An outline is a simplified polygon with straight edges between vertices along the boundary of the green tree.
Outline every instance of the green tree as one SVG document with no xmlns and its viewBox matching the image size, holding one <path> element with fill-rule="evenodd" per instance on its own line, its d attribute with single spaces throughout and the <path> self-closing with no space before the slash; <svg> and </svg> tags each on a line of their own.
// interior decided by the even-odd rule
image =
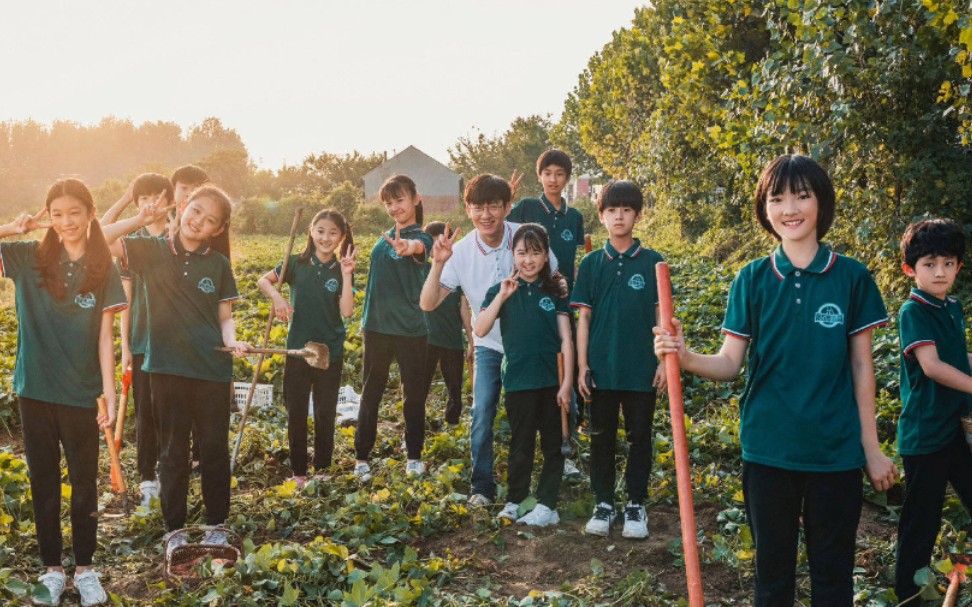
<svg viewBox="0 0 972 607">
<path fill-rule="evenodd" d="M 536 160 L 543 151 L 551 147 L 550 132 L 552 125 L 548 117 L 534 115 L 525 118 L 521 117 L 514 120 L 504 133 L 490 137 L 480 133 L 474 137 L 466 136 L 460 137 L 454 146 L 449 148 L 450 168 L 459 173 L 468 181 L 478 174 L 491 173 L 508 178 L 515 168 L 528 176 L 535 174 Z"/>
</svg>

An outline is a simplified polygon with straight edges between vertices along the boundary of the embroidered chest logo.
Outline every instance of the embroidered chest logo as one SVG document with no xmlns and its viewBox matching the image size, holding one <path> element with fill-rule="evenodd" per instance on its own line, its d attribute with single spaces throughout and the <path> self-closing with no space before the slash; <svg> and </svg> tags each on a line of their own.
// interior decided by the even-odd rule
<svg viewBox="0 0 972 607">
<path fill-rule="evenodd" d="M 394 248 L 389 248 L 389 256 L 394 260 L 398 260 L 402 258 L 399 256 Z"/>
<path fill-rule="evenodd" d="M 92 292 L 81 294 L 76 295 L 74 302 L 81 308 L 86 309 L 90 309 L 95 307 L 96 303 L 96 299 Z"/>
<path fill-rule="evenodd" d="M 573 234 L 572 233 L 570 229 L 566 229 L 562 232 L 561 236 L 564 241 L 568 241 L 569 242 L 574 240 Z"/>
<path fill-rule="evenodd" d="M 635 274 L 631 276 L 628 282 L 629 287 L 635 290 L 641 290 L 645 288 L 646 284 L 644 277 L 640 274 Z"/>
<path fill-rule="evenodd" d="M 830 303 L 824 303 L 817 311 L 814 316 L 814 322 L 825 328 L 833 328 L 844 323 L 844 315 L 841 310 L 836 304 Z"/>
<path fill-rule="evenodd" d="M 337 292 L 338 286 L 338 281 L 332 277 L 331 279 L 327 280 L 324 286 L 329 291 L 333 293 Z"/>
<path fill-rule="evenodd" d="M 539 302 L 539 307 L 545 311 L 549 312 L 554 310 L 555 306 L 554 303 L 550 297 L 543 297 Z"/>
<path fill-rule="evenodd" d="M 207 294 L 211 294 L 215 292 L 215 285 L 212 279 L 208 277 L 203 277 L 198 284 L 199 290 Z"/>
</svg>

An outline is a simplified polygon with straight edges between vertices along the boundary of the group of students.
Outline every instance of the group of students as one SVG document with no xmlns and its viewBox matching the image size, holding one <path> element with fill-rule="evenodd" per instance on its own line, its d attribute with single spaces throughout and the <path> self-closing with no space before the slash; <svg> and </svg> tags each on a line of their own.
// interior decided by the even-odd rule
<svg viewBox="0 0 972 607">
<path fill-rule="evenodd" d="M 576 250 L 584 244 L 583 218 L 562 196 L 573 169 L 567 153 L 548 149 L 536 162 L 543 195 L 510 205 L 520 180 L 481 174 L 470 181 L 463 195 L 474 230 L 464 237 L 439 222 L 422 228 L 423 206 L 415 182 L 400 174 L 385 181 L 379 195 L 393 225 L 372 248 L 362 319 L 364 384 L 355 439 L 355 477 L 369 481 L 380 407 L 393 361 L 397 361 L 402 384 L 407 476 L 423 475 L 426 399 L 437 365 L 448 387 L 447 423 L 460 422 L 463 359 L 473 364 L 471 507 L 487 507 L 498 499 L 493 453 L 493 424 L 502 391 L 511 429 L 505 497 L 497 517 L 530 525 L 555 525 L 562 473 L 561 415 L 574 412 L 575 390 L 589 404 L 590 476 L 596 504 L 585 531 L 608 536 L 615 520 L 615 451 L 621 410 L 628 445 L 622 536 L 645 538 L 656 390 L 665 387 L 664 356 L 676 352 L 684 371 L 728 381 L 748 366 L 740 416 L 745 506 L 756 544 L 756 606 L 793 605 L 800 519 L 807 541 L 813 605 L 852 605 L 855 536 L 862 506 L 861 469 L 879 492 L 889 489 L 899 478 L 894 464 L 880 449 L 876 428 L 871 333 L 889 319 L 868 268 L 821 243 L 835 215 L 835 190 L 826 172 L 809 157 L 784 155 L 767 165 L 756 186 L 755 217 L 781 246 L 739 271 L 729 294 L 720 353 L 707 356 L 688 350 L 678 321 L 673 334 L 658 327 L 655 264 L 663 258 L 632 235 L 645 207 L 642 191 L 629 180 L 608 183 L 596 203 L 608 240 L 575 266 Z M 191 461 L 198 456 L 210 544 L 224 543 L 230 496 L 228 436 L 233 358 L 253 349 L 236 337 L 231 304 L 239 296 L 229 260 L 230 199 L 196 167 L 183 167 L 172 176 L 141 175 L 99 223 L 90 191 L 77 179 L 60 180 L 51 187 L 43 210 L 0 227 L 0 239 L 47 228 L 43 241 L 0 242 L 0 271 L 15 282 L 19 330 L 14 389 L 18 395 L 40 549 L 51 606 L 58 604 L 65 587 L 60 524 L 60 452 L 63 445 L 69 471 L 76 588 L 85 607 L 108 600 L 91 565 L 96 542 L 98 434 L 113 423 L 116 405 L 113 315 L 129 306 L 123 325 L 123 365 L 132 367 L 142 496 L 147 506 L 157 496 L 169 532 L 184 527 Z M 965 234 L 950 220 L 927 220 L 911 225 L 902 240 L 903 269 L 917 284 L 900 312 L 902 413 L 897 427 L 907 486 L 899 530 L 896 592 L 901 600 L 917 595 L 913 574 L 930 560 L 949 482 L 972 511 L 972 458 L 958 419 L 968 412 L 972 387 L 961 304 L 947 295 L 964 258 Z M 313 341 L 329 346 L 329 368 L 315 369 L 300 357 L 286 357 L 284 384 L 292 474 L 298 485 L 307 481 L 308 400 L 314 402 L 314 473 L 331 468 L 335 413 L 342 373 L 346 318 L 352 315 L 356 250 L 350 224 L 339 212 L 324 209 L 312 217 L 304 250 L 259 278 L 258 286 L 272 300 L 274 316 L 289 323 L 288 349 Z M 526 512 L 538 435 L 543 459 L 533 508 Z M 127 220 L 117 218 L 134 201 L 138 212 Z M 108 411 L 98 415 L 94 402 L 103 394 Z M 177 533 L 168 540 L 170 551 L 186 540 Z M 289 303 L 276 287 L 290 284 Z"/>
</svg>

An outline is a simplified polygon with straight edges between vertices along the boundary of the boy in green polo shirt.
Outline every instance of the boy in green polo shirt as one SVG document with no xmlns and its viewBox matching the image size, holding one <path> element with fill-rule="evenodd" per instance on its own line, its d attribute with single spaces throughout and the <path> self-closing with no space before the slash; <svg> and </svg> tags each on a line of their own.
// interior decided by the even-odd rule
<svg viewBox="0 0 972 607">
<path fill-rule="evenodd" d="M 901 348 L 900 380 L 902 409 L 898 424 L 898 446 L 905 469 L 906 493 L 899 520 L 895 590 L 899 601 L 905 601 L 919 592 L 913 576 L 920 569 L 928 566 L 939 530 L 947 485 L 951 484 L 968 511 L 972 512 L 972 457 L 961 428 L 960 418 L 969 412 L 972 401 L 972 379 L 966 342 L 964 317 L 961 302 L 947 295 L 964 260 L 965 236 L 960 226 L 951 220 L 931 219 L 910 224 L 901 241 L 902 267 L 905 274 L 915 280 L 915 287 L 899 312 L 899 332 Z"/>
<path fill-rule="evenodd" d="M 577 345 L 579 370 L 578 389 L 590 401 L 591 457 L 591 482 L 597 504 L 585 530 L 588 534 L 607 536 L 614 518 L 615 458 L 619 404 L 624 416 L 627 440 L 630 444 L 625 472 L 628 500 L 624 515 L 623 537 L 643 540 L 648 535 L 647 516 L 644 505 L 648 494 L 648 483 L 652 462 L 652 424 L 657 387 L 663 387 L 665 375 L 651 348 L 651 329 L 656 325 L 658 298 L 654 265 L 663 259 L 657 252 L 642 247 L 639 240 L 632 236 L 633 227 L 640 218 L 644 203 L 642 191 L 631 181 L 617 181 L 605 187 L 598 203 L 599 218 L 610 234 L 603 250 L 589 253 L 581 262 L 570 304 L 579 310 Z"/>
</svg>

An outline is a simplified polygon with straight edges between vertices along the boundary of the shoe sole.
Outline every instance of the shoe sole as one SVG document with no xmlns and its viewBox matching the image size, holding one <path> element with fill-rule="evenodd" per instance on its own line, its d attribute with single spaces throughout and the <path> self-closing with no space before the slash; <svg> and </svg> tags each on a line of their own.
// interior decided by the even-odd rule
<svg viewBox="0 0 972 607">
<path fill-rule="evenodd" d="M 643 535 L 638 534 L 638 535 L 631 534 L 623 532 L 622 533 L 622 537 L 628 539 L 647 539 L 648 535 L 650 534 L 646 533 Z"/>
<path fill-rule="evenodd" d="M 585 528 L 585 534 L 590 535 L 602 537 L 608 537 L 610 534 L 610 527 L 606 530 L 602 531 L 598 530 L 592 530 L 586 527 Z"/>
</svg>

